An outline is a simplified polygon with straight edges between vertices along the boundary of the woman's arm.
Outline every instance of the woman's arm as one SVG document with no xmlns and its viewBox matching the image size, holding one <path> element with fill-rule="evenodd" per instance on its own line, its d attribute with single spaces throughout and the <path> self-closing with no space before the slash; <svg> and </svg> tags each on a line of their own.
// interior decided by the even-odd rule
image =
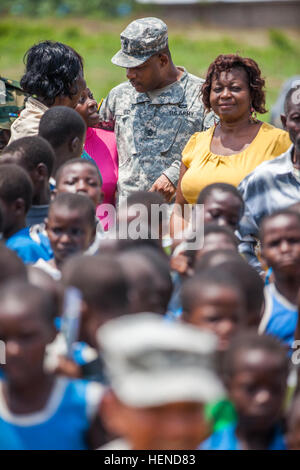
<svg viewBox="0 0 300 470">
<path fill-rule="evenodd" d="M 183 163 L 181 163 L 179 179 L 176 192 L 176 196 L 174 208 L 170 220 L 170 234 L 172 238 L 176 237 L 177 233 L 178 235 L 187 227 L 188 223 L 187 214 L 185 214 L 184 208 L 185 204 L 187 205 L 188 203 L 184 197 L 182 193 L 181 186 L 181 182 L 184 175 L 188 169 Z"/>
</svg>

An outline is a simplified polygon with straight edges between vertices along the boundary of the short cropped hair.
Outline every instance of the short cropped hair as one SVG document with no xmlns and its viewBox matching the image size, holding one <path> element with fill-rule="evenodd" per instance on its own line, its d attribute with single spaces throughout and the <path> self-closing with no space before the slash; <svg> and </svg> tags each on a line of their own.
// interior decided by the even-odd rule
<svg viewBox="0 0 300 470">
<path fill-rule="evenodd" d="M 65 106 L 55 106 L 46 111 L 41 118 L 39 126 L 39 135 L 47 140 L 55 150 L 66 142 L 76 137 L 83 138 L 86 130 L 86 125 L 80 114 L 73 109 Z"/>
<path fill-rule="evenodd" d="M 290 88 L 285 98 L 284 105 L 284 111 L 285 115 L 287 115 L 289 110 L 290 104 L 292 100 L 292 98 L 296 95 L 298 96 L 300 92 L 300 85 L 297 85 L 297 86 Z M 300 104 L 299 100 L 298 103 L 299 104 Z"/>
<path fill-rule="evenodd" d="M 26 266 L 18 255 L 3 244 L 0 244 L 0 285 L 10 279 L 14 279 L 14 280 L 18 279 L 27 280 L 27 273 Z"/>
<path fill-rule="evenodd" d="M 23 199 L 25 207 L 25 210 L 27 213 L 32 203 L 33 190 L 33 186 L 28 173 L 24 169 L 17 165 L 13 164 L 0 164 L 0 198 L 4 200 L 7 203 L 12 203 L 19 198 Z"/>
<path fill-rule="evenodd" d="M 44 290 L 27 282 L 20 280 L 9 280 L 9 281 L 1 285 L 0 290 L 1 305 L 5 304 L 5 301 L 11 298 L 17 299 L 18 301 L 23 303 L 27 301 L 36 305 L 39 310 L 38 314 L 43 322 L 44 322 L 50 326 L 53 326 L 53 320 L 56 315 L 56 307 L 55 303 L 51 294 Z"/>
<path fill-rule="evenodd" d="M 92 202 L 89 197 L 83 194 L 73 193 L 59 193 L 51 203 L 49 209 L 49 218 L 51 213 L 54 208 L 58 206 L 62 206 L 71 211 L 75 210 L 81 213 L 83 218 L 87 221 L 90 226 L 94 227 L 96 223 L 95 214 L 95 208 Z"/>
<path fill-rule="evenodd" d="M 84 301 L 89 305 L 109 316 L 119 316 L 127 313 L 129 284 L 120 264 L 114 256 L 110 256 L 103 254 L 93 256 L 87 255 L 76 255 L 66 261 L 62 269 L 62 280 L 64 285 L 76 287 L 81 291 Z"/>
<path fill-rule="evenodd" d="M 78 158 L 73 158 L 69 160 L 62 165 L 58 168 L 55 174 L 56 185 L 58 186 L 63 170 L 67 167 L 73 164 L 78 164 L 91 166 L 94 170 L 95 169 L 98 176 L 99 177 L 100 185 L 103 183 L 101 174 L 99 169 L 95 162 L 80 157 Z"/>
<path fill-rule="evenodd" d="M 205 81 L 202 86 L 202 99 L 206 109 L 211 110 L 210 99 L 210 95 L 213 78 L 218 77 L 224 71 L 228 71 L 234 68 L 241 68 L 245 70 L 247 76 L 251 99 L 251 104 L 255 111 L 261 113 L 266 113 L 265 104 L 265 90 L 264 92 L 265 81 L 261 76 L 261 72 L 257 63 L 252 58 L 244 58 L 236 54 L 221 54 L 210 64 Z"/>
<path fill-rule="evenodd" d="M 66 96 L 71 97 L 77 94 L 78 90 L 75 85 L 75 81 L 79 76 L 83 69 L 83 58 L 71 47 L 59 42 L 53 42 L 48 40 L 34 45 L 27 51 L 24 57 L 24 61 L 26 64 L 26 69 L 25 73 L 22 77 L 20 83 L 23 90 L 30 95 L 36 95 L 43 98 L 48 107 L 53 106 L 56 96 Z"/>
<path fill-rule="evenodd" d="M 31 171 L 35 169 L 38 164 L 43 163 L 47 167 L 49 178 L 52 172 L 55 160 L 55 154 L 51 146 L 48 141 L 40 136 L 30 136 L 26 137 L 23 137 L 14 141 L 6 147 L 2 157 L 7 154 L 13 154 L 20 151 L 20 157 L 27 171 Z"/>
<path fill-rule="evenodd" d="M 227 183 L 213 183 L 211 184 L 206 186 L 200 193 L 197 200 L 197 204 L 204 204 L 206 199 L 211 195 L 214 190 L 219 191 L 225 193 L 230 193 L 240 201 L 241 205 L 241 216 L 244 210 L 244 201 L 240 193 L 235 186 L 232 185 Z"/>
<path fill-rule="evenodd" d="M 237 248 L 239 244 L 239 241 L 232 230 L 226 226 L 221 226 L 211 223 L 209 223 L 205 225 L 204 230 L 204 238 L 210 234 L 214 233 L 226 235 L 232 242 Z"/>
<path fill-rule="evenodd" d="M 221 286 L 228 287 L 237 292 L 241 299 L 245 300 L 243 292 L 240 285 L 234 277 L 229 274 L 223 269 L 219 269 L 219 267 L 213 267 L 198 273 L 184 282 L 181 291 L 181 299 L 184 318 L 187 318 L 194 308 L 200 304 L 201 304 L 203 292 L 205 292 L 209 286 Z"/>
<path fill-rule="evenodd" d="M 289 366 L 289 358 L 283 345 L 278 339 L 270 335 L 259 335 L 255 332 L 250 331 L 238 334 L 232 341 L 228 350 L 225 355 L 224 360 L 223 371 L 226 378 L 231 378 L 236 371 L 236 360 L 242 351 L 261 350 L 271 354 L 273 357 L 277 356 L 284 373 L 288 374 Z"/>
<path fill-rule="evenodd" d="M 260 224 L 259 231 L 259 237 L 261 244 L 262 245 L 263 245 L 264 237 L 264 228 L 267 222 L 277 217 L 282 215 L 285 216 L 287 215 L 295 218 L 300 226 L 300 213 L 295 210 L 289 208 L 287 209 L 278 210 L 273 213 L 269 215 L 264 216 Z"/>
</svg>

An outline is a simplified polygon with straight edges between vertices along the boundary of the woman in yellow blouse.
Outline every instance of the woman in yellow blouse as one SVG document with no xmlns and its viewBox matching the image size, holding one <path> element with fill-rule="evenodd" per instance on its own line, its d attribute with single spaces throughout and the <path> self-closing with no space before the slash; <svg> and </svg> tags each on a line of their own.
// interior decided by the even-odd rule
<svg viewBox="0 0 300 470">
<path fill-rule="evenodd" d="M 184 149 L 179 180 L 177 189 L 175 210 L 172 216 L 171 231 L 176 233 L 182 225 L 182 214 L 181 210 L 185 204 L 195 204 L 200 191 L 209 184 L 217 182 L 223 182 L 232 184 L 236 186 L 263 161 L 271 159 L 286 151 L 291 144 L 288 133 L 282 130 L 257 120 L 254 113 L 265 113 L 265 94 L 263 90 L 265 83 L 261 76 L 260 70 L 256 62 L 249 58 L 243 58 L 237 55 L 230 54 L 218 56 L 208 69 L 206 80 L 202 88 L 202 96 L 205 107 L 209 110 L 213 110 L 220 120 L 207 131 L 195 133 L 190 139 Z M 174 223 L 178 224 L 175 229 Z"/>
</svg>

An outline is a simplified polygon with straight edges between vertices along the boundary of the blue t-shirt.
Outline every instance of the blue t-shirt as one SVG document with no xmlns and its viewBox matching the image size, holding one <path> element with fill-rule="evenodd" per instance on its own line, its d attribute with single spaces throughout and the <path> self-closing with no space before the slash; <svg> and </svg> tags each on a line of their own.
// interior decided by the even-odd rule
<svg viewBox="0 0 300 470">
<path fill-rule="evenodd" d="M 243 450 L 237 437 L 235 433 L 236 425 L 232 425 L 214 433 L 197 448 L 200 450 Z M 280 428 L 278 426 L 275 430 L 273 438 L 266 450 L 287 450 L 283 434 Z"/>
<path fill-rule="evenodd" d="M 259 333 L 266 333 L 276 337 L 291 347 L 294 340 L 294 335 L 298 319 L 298 310 L 297 306 L 291 303 L 279 293 L 274 284 L 272 283 L 265 287 L 265 297 L 266 305 L 264 314 L 259 327 Z"/>
<path fill-rule="evenodd" d="M 10 433 L 15 437 L 15 441 L 11 440 L 10 445 L 10 450 L 14 444 L 14 450 L 24 449 L 29 450 L 80 450 L 88 448 L 86 438 L 92 420 L 95 416 L 103 391 L 103 387 L 99 384 L 82 380 L 73 380 L 63 377 L 57 379 L 47 403 L 44 409 L 40 411 L 25 415 L 20 415 L 14 414 L 9 410 L 3 397 L 2 388 L 3 382 L 0 381 L 0 427 L 1 433 Z"/>
<path fill-rule="evenodd" d="M 31 237 L 30 232 L 28 227 L 27 227 L 20 230 L 14 234 L 6 240 L 6 246 L 17 253 L 20 258 L 22 259 L 25 264 L 29 264 L 37 262 L 41 258 L 47 261 L 52 258 L 49 251 L 49 242 L 43 234 L 39 234 L 38 240 L 35 240 Z"/>
</svg>

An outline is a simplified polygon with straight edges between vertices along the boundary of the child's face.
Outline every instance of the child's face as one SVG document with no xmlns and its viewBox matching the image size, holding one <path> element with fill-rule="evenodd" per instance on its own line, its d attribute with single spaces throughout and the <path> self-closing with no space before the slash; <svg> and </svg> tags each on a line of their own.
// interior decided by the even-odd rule
<svg viewBox="0 0 300 470">
<path fill-rule="evenodd" d="M 222 351 L 227 350 L 233 336 L 239 329 L 245 317 L 245 309 L 243 300 L 237 291 L 232 288 L 225 286 L 212 285 L 212 286 L 201 289 L 202 296 L 201 303 L 190 312 L 187 318 L 188 323 L 200 328 L 212 331 L 218 338 L 218 343 L 217 350 Z"/>
<path fill-rule="evenodd" d="M 91 244 L 95 235 L 95 226 L 91 226 L 87 221 L 87 218 L 77 210 L 70 210 L 64 206 L 54 206 L 50 210 L 48 219 L 46 219 L 46 226 L 47 232 L 54 254 L 56 262 L 61 263 L 70 256 L 77 253 L 84 252 Z"/>
<path fill-rule="evenodd" d="M 258 349 L 248 350 L 245 347 L 245 351 L 239 351 L 238 357 L 235 358 L 234 371 L 227 384 L 229 393 L 229 397 L 233 402 L 240 417 L 241 422 L 250 430 L 266 430 L 274 425 L 280 419 L 286 388 L 286 373 L 281 364 L 281 360 L 278 356 L 266 351 Z"/>
<path fill-rule="evenodd" d="M 204 408 L 202 404 L 197 403 L 181 402 L 146 408 L 140 408 L 130 407 L 120 402 L 115 398 L 113 414 L 114 431 L 127 439 L 134 450 L 194 450 L 210 434 L 210 427 L 204 416 Z"/>
<path fill-rule="evenodd" d="M 95 127 L 99 122 L 99 115 L 97 109 L 97 103 L 93 96 L 92 92 L 87 87 L 81 95 L 81 96 L 75 109 L 79 113 L 86 123 L 87 127 Z"/>
<path fill-rule="evenodd" d="M 268 266 L 273 268 L 275 274 L 280 273 L 290 276 L 299 276 L 300 272 L 300 225 L 296 217 L 286 214 L 288 215 L 279 215 L 268 221 L 264 225 L 262 245 L 262 254 Z"/>
<path fill-rule="evenodd" d="M 5 342 L 6 363 L 3 367 L 7 377 L 15 386 L 21 386 L 29 383 L 35 377 L 43 373 L 43 364 L 46 345 L 54 340 L 55 334 L 55 330 L 47 323 L 40 318 L 41 313 L 37 304 L 29 300 L 10 298 L 5 303 L 0 304 L 0 339 Z"/>
<path fill-rule="evenodd" d="M 210 233 L 205 236 L 203 248 L 201 250 L 197 251 L 196 258 L 197 260 L 200 259 L 203 254 L 214 250 L 232 250 L 237 252 L 237 248 L 236 246 L 228 235 L 224 233 Z"/>
<path fill-rule="evenodd" d="M 99 176 L 97 172 L 97 167 L 93 168 L 90 164 L 78 163 L 74 163 L 69 165 L 68 165 L 63 169 L 57 184 L 57 193 L 81 193 L 88 196 L 92 201 L 96 208 L 101 203 L 103 195 L 101 187 L 102 187 Z"/>
<path fill-rule="evenodd" d="M 220 226 L 227 226 L 233 230 L 236 230 L 241 214 L 241 201 L 235 196 L 231 193 L 221 191 L 217 189 L 211 192 L 204 202 L 204 223 L 210 223 L 212 222 Z"/>
</svg>

